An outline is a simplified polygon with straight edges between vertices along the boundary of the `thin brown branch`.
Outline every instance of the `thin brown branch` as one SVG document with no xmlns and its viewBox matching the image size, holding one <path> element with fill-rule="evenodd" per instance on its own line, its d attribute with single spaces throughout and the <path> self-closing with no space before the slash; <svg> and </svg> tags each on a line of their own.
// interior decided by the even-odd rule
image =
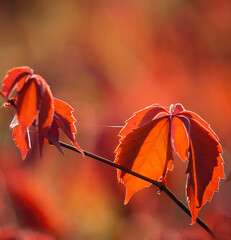
<svg viewBox="0 0 231 240">
<path fill-rule="evenodd" d="M 156 181 L 152 179 L 146 177 L 136 172 L 134 172 L 105 158 L 99 156 L 89 152 L 83 150 L 83 151 L 85 155 L 98 161 L 102 162 L 115 168 L 119 169 L 136 177 L 144 180 L 153 184 L 159 188 L 161 192 L 162 191 L 165 192 L 184 212 L 191 217 L 191 215 L 190 211 L 186 205 L 181 201 L 161 182 Z M 208 226 L 208 225 L 199 218 L 197 216 L 196 222 L 203 228 L 208 232 L 213 239 L 215 238 L 215 234 L 213 232 Z M 80 153 L 76 148 L 72 146 L 62 142 L 59 142 L 61 146 L 67 149 Z"/>
</svg>

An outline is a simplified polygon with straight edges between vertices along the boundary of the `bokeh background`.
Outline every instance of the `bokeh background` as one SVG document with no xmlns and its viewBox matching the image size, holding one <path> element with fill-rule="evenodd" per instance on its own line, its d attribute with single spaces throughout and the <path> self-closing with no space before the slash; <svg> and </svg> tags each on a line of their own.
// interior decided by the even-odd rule
<svg viewBox="0 0 231 240">
<path fill-rule="evenodd" d="M 226 180 L 221 180 L 219 193 L 215 194 L 211 203 L 202 208 L 199 215 L 215 232 L 222 239 L 231 239 L 231 174 L 231 137 L 231 1 L 203 0 L 182 0 L 164 1 L 142 0 L 53 0 L 49 1 L 45 0 L 0 0 L 0 75 L 2 80 L 7 70 L 17 66 L 29 66 L 38 74 L 44 77 L 50 86 L 54 96 L 68 102 L 75 110 L 76 124 L 78 132 L 76 139 L 82 148 L 112 160 L 114 159 L 114 151 L 118 143 L 118 133 L 125 120 L 131 116 L 133 112 L 157 102 L 164 106 L 179 102 L 183 104 L 186 109 L 194 111 L 207 120 L 220 139 L 224 152 Z M 210 239 L 209 235 L 197 224 L 190 226 L 191 219 L 164 194 L 157 195 L 158 188 L 151 187 L 135 194 L 127 206 L 123 205 L 125 190 L 124 186 L 116 181 L 116 169 L 66 150 L 64 157 L 52 146 L 45 147 L 41 160 L 36 147 L 29 154 L 26 160 L 22 161 L 20 153 L 13 141 L 9 125 L 14 114 L 11 109 L 1 107 L 0 115 L 0 239 L 23 239 L 107 240 L 111 239 L 122 240 L 157 240 Z M 186 164 L 176 160 L 174 171 L 168 174 L 168 187 L 185 203 Z M 0 99 L 1 106 L 5 99 Z"/>
</svg>

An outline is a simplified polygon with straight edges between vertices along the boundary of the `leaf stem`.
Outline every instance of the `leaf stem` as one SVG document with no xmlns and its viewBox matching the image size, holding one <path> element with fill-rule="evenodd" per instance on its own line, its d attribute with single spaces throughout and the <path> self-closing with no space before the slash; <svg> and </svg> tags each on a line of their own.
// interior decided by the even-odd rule
<svg viewBox="0 0 231 240">
<path fill-rule="evenodd" d="M 113 167 L 121 170 L 134 176 L 144 180 L 153 184 L 159 188 L 161 192 L 162 191 L 165 192 L 184 212 L 191 217 L 191 215 L 190 211 L 186 205 L 181 201 L 161 182 L 159 182 L 144 176 L 136 172 L 134 172 L 126 168 L 111 161 L 107 159 L 94 154 L 83 150 L 84 154 L 87 156 L 96 160 L 104 163 Z M 213 231 L 207 226 L 205 222 L 204 222 L 199 218 L 197 216 L 196 222 L 209 233 L 212 238 L 215 239 L 215 235 Z M 65 143 L 60 141 L 60 145 L 65 148 L 75 152 L 79 153 L 81 152 L 74 147 Z"/>
</svg>

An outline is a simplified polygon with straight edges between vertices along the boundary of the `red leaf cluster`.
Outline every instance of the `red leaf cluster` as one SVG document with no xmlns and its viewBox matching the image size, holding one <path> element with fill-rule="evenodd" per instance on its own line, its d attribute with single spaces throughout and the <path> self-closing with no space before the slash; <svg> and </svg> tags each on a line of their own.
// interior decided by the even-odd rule
<svg viewBox="0 0 231 240">
<path fill-rule="evenodd" d="M 185 110 L 181 104 L 171 105 L 169 110 L 157 104 L 155 104 L 139 111 L 126 121 L 126 124 L 120 133 L 121 138 L 120 143 L 116 150 L 117 155 L 115 161 L 118 164 L 154 180 L 166 183 L 166 175 L 168 170 L 173 170 L 173 152 L 177 153 L 183 161 L 188 160 L 188 167 L 186 173 L 188 174 L 187 187 L 187 198 L 192 216 L 192 223 L 195 223 L 196 218 L 199 211 L 204 204 L 212 198 L 214 191 L 218 191 L 219 180 L 224 177 L 223 167 L 222 150 L 217 137 L 208 124 L 203 119 L 193 112 Z M 118 170 L 118 179 L 126 185 L 126 192 L 125 205 L 135 192 L 152 184 L 135 177 L 123 171 Z"/>
<path fill-rule="evenodd" d="M 49 86 L 41 76 L 34 74 L 32 69 L 28 67 L 17 67 L 19 68 L 14 68 L 8 72 L 3 81 L 3 89 L 0 93 L 6 100 L 5 106 L 10 106 L 16 108 L 16 114 L 11 124 L 13 131 L 13 138 L 21 151 L 24 160 L 28 151 L 31 147 L 29 129 L 33 126 L 36 130 L 38 137 L 40 153 L 41 155 L 43 146 L 45 140 L 55 145 L 62 152 L 59 142 L 59 129 L 60 127 L 77 149 L 82 153 L 81 149 L 74 139 L 74 134 L 76 133 L 76 129 L 74 125 L 75 119 L 72 114 L 73 109 L 66 103 L 53 97 Z M 8 98 L 15 88 L 16 92 L 13 98 Z"/>
</svg>

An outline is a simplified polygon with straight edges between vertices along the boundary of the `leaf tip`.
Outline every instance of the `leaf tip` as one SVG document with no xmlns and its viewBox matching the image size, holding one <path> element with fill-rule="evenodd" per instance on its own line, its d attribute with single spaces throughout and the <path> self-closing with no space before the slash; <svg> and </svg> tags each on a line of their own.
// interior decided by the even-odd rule
<svg viewBox="0 0 231 240">
<path fill-rule="evenodd" d="M 83 156 L 85 156 L 84 152 L 81 148 L 76 142 L 77 141 L 73 141 L 73 143 L 76 148 L 82 155 Z"/>
<path fill-rule="evenodd" d="M 124 205 L 127 205 L 131 198 L 131 195 L 127 193 L 129 192 L 126 190 L 126 194 L 124 202 Z"/>
</svg>

